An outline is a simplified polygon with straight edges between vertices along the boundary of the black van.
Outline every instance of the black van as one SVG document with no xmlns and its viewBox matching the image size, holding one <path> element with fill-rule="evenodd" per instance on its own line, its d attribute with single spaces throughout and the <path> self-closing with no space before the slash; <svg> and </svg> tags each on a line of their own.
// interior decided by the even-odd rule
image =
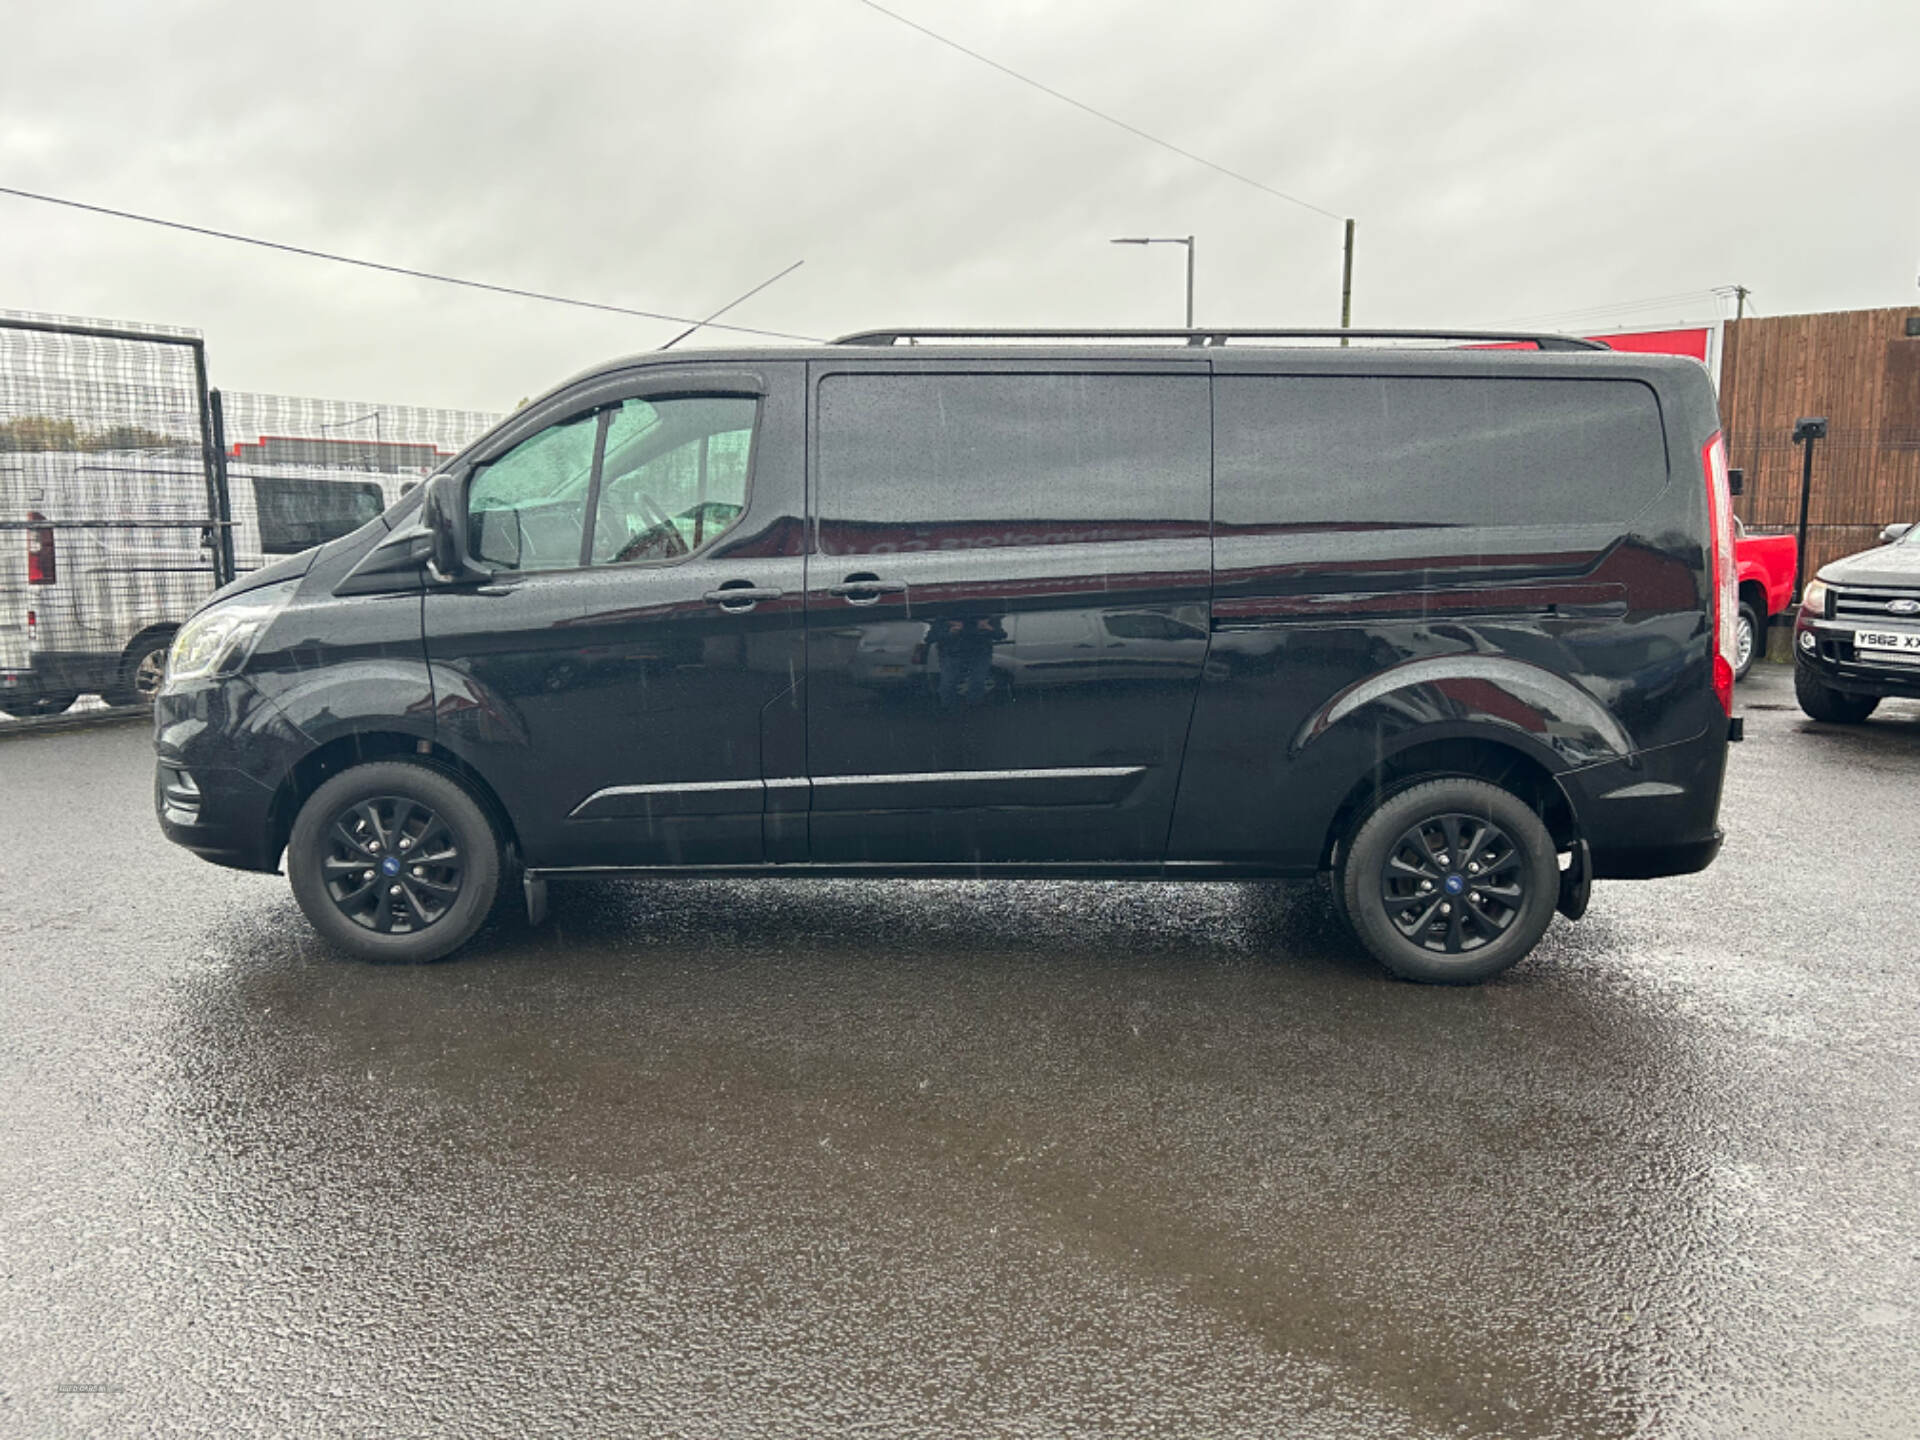
<svg viewBox="0 0 1920 1440">
<path fill-rule="evenodd" d="M 579 376 L 507 419 L 375 522 L 228 586 L 180 631 L 156 710 L 156 806 L 166 835 L 217 864 L 288 873 L 300 906 L 329 941 L 366 959 L 431 960 L 465 942 L 513 882 L 538 922 L 549 875 L 1329 878 L 1335 905 L 1386 967 L 1418 980 L 1477 981 L 1520 960 L 1559 911 L 1577 919 L 1593 880 L 1692 873 L 1712 861 L 1731 710 L 1734 613 L 1731 514 L 1714 394 L 1701 366 L 1560 337 L 1347 332 L 1380 343 L 1331 347 L 1320 332 L 939 332 L 867 332 L 821 348 L 645 355 Z"/>
</svg>

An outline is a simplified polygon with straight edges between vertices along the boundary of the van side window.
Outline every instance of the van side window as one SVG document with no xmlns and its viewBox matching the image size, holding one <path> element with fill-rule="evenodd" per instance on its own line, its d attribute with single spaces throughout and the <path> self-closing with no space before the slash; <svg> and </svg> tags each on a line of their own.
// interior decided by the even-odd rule
<svg viewBox="0 0 1920 1440">
<path fill-rule="evenodd" d="M 380 485 L 374 482 L 323 480 L 284 476 L 257 476 L 251 480 L 262 550 L 266 554 L 293 554 L 350 533 L 380 514 L 386 504 Z"/>
<path fill-rule="evenodd" d="M 541 430 L 477 471 L 468 489 L 469 551 L 476 559 L 499 569 L 527 571 L 577 568 L 580 563 L 585 511 L 591 481 L 599 423 L 597 414 L 587 413 Z"/>
<path fill-rule="evenodd" d="M 1222 529 L 1269 531 L 1315 528 L 1367 529 L 1560 525 L 1626 522 L 1666 485 L 1667 459 L 1659 406 L 1650 388 L 1636 381 L 1475 378 L 1221 375 L 1215 383 L 1216 521 Z"/>
<path fill-rule="evenodd" d="M 1203 375 L 921 373 L 831 374 L 819 384 L 818 544 L 829 555 L 1206 536 L 1209 516 L 1208 379 Z"/>
<path fill-rule="evenodd" d="M 597 504 L 591 555 L 596 564 L 668 559 L 699 551 L 730 529 L 745 508 L 757 401 L 746 397 L 685 397 L 626 401 L 610 422 Z"/>
</svg>

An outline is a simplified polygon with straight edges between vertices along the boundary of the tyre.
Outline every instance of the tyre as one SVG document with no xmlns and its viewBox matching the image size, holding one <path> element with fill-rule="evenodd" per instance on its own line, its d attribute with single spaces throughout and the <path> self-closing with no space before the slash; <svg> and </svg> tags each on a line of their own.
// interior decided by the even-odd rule
<svg viewBox="0 0 1920 1440">
<path fill-rule="evenodd" d="M 1388 798 L 1359 825 L 1339 874 L 1348 916 L 1361 943 L 1388 969 L 1402 978 L 1433 983 L 1477 983 L 1505 970 L 1529 953 L 1549 925 L 1558 903 L 1560 876 L 1554 839 L 1532 807 L 1511 792 L 1479 779 L 1447 778 L 1419 783 Z"/>
<path fill-rule="evenodd" d="M 1745 678 L 1764 643 L 1764 621 L 1753 605 L 1744 601 L 1739 605 L 1736 623 L 1734 676 L 1736 680 Z"/>
<path fill-rule="evenodd" d="M 150 709 L 163 681 L 173 636 L 169 633 L 140 637 L 128 650 L 121 662 L 118 688 L 103 697 L 112 705 L 137 705 Z"/>
<path fill-rule="evenodd" d="M 1866 720 L 1879 704 L 1878 697 L 1849 695 L 1825 686 L 1805 664 L 1795 664 L 1795 688 L 1796 698 L 1803 712 L 1816 721 L 1838 724 L 1857 724 Z"/>
<path fill-rule="evenodd" d="M 493 908 L 502 869 L 500 840 L 482 808 L 464 786 L 442 771 L 404 760 L 364 764 L 337 775 L 318 788 L 299 811 L 288 842 L 287 867 L 294 896 L 313 927 L 334 946 L 361 960 L 419 964 L 445 957 L 472 936 Z"/>
</svg>

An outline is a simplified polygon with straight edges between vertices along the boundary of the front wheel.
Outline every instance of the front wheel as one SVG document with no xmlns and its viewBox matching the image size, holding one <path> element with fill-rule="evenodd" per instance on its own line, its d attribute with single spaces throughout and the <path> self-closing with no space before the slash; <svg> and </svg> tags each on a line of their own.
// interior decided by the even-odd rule
<svg viewBox="0 0 1920 1440">
<path fill-rule="evenodd" d="M 1560 879 L 1555 842 L 1537 813 L 1515 794 L 1479 779 L 1445 778 L 1414 785 L 1383 802 L 1358 828 L 1339 874 L 1348 916 L 1360 940 L 1381 963 L 1401 978 L 1434 983 L 1474 983 L 1504 971 L 1528 954 L 1547 929 L 1557 906 Z"/>
<path fill-rule="evenodd" d="M 326 940 L 359 959 L 378 962 L 421 963 L 445 957 L 475 933 L 493 907 L 501 871 L 501 846 L 487 815 L 463 785 L 442 772 L 409 762 L 375 762 L 350 769 L 322 784 L 300 810 L 287 846 L 287 867 L 294 895 L 310 922 Z"/>
<path fill-rule="evenodd" d="M 1803 712 L 1816 721 L 1838 724 L 1858 724 L 1864 722 L 1879 704 L 1878 697 L 1849 695 L 1826 686 L 1803 664 L 1795 664 L 1795 686 L 1796 698 Z"/>
</svg>

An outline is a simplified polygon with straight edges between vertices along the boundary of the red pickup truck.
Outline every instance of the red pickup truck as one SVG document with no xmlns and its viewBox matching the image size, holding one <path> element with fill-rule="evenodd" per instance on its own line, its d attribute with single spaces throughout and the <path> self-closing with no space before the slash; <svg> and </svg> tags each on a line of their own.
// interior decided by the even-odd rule
<svg viewBox="0 0 1920 1440">
<path fill-rule="evenodd" d="M 1768 618 L 1784 611 L 1790 602 L 1797 561 L 1797 542 L 1794 535 L 1749 535 L 1737 517 L 1735 521 L 1735 548 L 1739 606 L 1736 636 L 1735 675 L 1743 678 L 1765 645 Z"/>
</svg>

